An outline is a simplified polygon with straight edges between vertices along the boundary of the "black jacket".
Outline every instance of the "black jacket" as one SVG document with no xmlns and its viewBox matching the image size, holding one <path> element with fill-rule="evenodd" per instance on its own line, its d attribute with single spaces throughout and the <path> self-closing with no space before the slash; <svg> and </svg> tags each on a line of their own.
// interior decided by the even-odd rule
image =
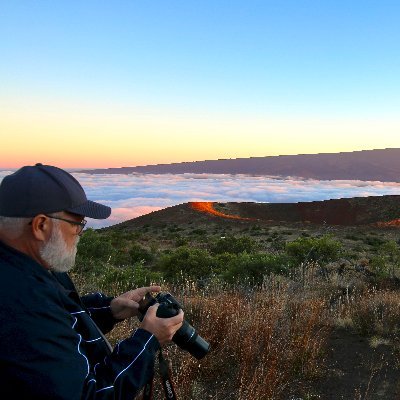
<svg viewBox="0 0 400 400">
<path fill-rule="evenodd" d="M 142 329 L 136 330 L 133 335 L 117 344 L 112 353 L 102 333 L 107 333 L 116 324 L 110 309 L 111 298 L 98 293 L 79 298 L 71 282 L 66 274 L 52 274 L 29 257 L 7 246 L 0 242 L 0 398 L 37 399 L 43 400 L 48 399 L 132 399 L 151 376 L 154 365 L 155 353 L 159 347 L 157 339 L 150 333 Z"/>
</svg>

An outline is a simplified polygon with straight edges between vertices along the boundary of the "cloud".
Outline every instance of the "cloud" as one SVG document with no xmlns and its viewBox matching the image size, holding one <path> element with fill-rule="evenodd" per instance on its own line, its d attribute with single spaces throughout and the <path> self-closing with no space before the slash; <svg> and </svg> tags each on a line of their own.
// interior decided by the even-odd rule
<svg viewBox="0 0 400 400">
<path fill-rule="evenodd" d="M 260 176 L 217 174 L 141 174 L 119 175 L 114 174 L 96 175 L 81 173 L 72 174 L 80 181 L 86 192 L 89 199 L 108 205 L 113 209 L 111 217 L 106 220 L 89 220 L 88 226 L 97 228 L 111 225 L 171 206 L 192 201 L 243 202 L 291 202 L 324 200 L 338 198 L 358 197 L 400 194 L 400 184 L 392 182 L 364 181 L 348 181 L 342 180 L 330 181 L 308 180 L 297 178 L 284 178 Z M 0 180 L 11 172 L 12 171 L 0 171 Z"/>
<path fill-rule="evenodd" d="M 106 220 L 92 220 L 88 221 L 88 226 L 95 228 L 99 228 L 114 225 L 126 220 L 132 219 L 151 212 L 160 210 L 165 207 L 145 206 L 134 206 L 132 207 L 127 207 L 113 208 L 111 216 Z"/>
</svg>

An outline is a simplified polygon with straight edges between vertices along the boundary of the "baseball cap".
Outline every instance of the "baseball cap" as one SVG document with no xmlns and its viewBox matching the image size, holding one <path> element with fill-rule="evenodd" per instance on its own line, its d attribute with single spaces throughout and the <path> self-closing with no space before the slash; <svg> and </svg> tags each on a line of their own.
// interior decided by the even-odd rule
<svg viewBox="0 0 400 400">
<path fill-rule="evenodd" d="M 0 215 L 8 217 L 34 217 L 35 215 L 62 211 L 66 211 L 87 217 L 97 219 L 104 219 L 109 217 L 111 213 L 111 208 L 87 199 L 86 195 L 81 185 L 70 173 L 57 167 L 38 163 L 33 166 L 24 166 L 12 174 L 4 177 L 0 185 Z"/>
</svg>

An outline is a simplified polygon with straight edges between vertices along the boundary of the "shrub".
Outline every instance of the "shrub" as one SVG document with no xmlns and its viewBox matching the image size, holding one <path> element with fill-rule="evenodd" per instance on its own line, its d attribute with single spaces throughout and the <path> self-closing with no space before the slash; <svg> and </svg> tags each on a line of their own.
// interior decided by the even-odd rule
<svg viewBox="0 0 400 400">
<path fill-rule="evenodd" d="M 127 248 L 122 248 L 118 250 L 115 250 L 114 255 L 109 261 L 112 265 L 120 267 L 127 266 L 131 264 L 131 258 L 130 256 Z"/>
<path fill-rule="evenodd" d="M 285 249 L 286 243 L 284 239 L 278 234 L 275 234 L 271 237 L 273 238 L 268 238 L 267 241 L 270 242 L 270 247 L 274 250 L 279 252 Z"/>
<path fill-rule="evenodd" d="M 390 276 L 394 278 L 399 267 L 400 261 L 400 249 L 398 244 L 394 240 L 390 240 L 380 245 L 371 259 L 370 265 L 374 273 L 376 273 L 377 277 L 382 278 Z"/>
<path fill-rule="evenodd" d="M 376 275 L 379 278 L 383 278 L 388 276 L 389 274 L 389 266 L 388 266 L 386 258 L 381 255 L 376 255 L 371 258 L 370 263 L 369 263 L 372 270 Z"/>
<path fill-rule="evenodd" d="M 143 247 L 138 244 L 133 244 L 130 248 L 128 252 L 130 257 L 130 262 L 132 263 L 136 263 L 140 262 L 147 263 L 152 261 L 153 260 L 153 256 L 150 251 Z"/>
<path fill-rule="evenodd" d="M 372 236 L 368 236 L 364 239 L 364 243 L 365 243 L 373 247 L 377 247 L 376 248 L 380 246 L 385 242 L 384 239 L 378 237 Z"/>
<path fill-rule="evenodd" d="M 283 255 L 261 254 L 254 254 L 242 253 L 234 257 L 229 260 L 226 270 L 222 272 L 222 279 L 229 283 L 238 283 L 259 284 L 263 282 L 265 276 L 272 274 L 270 273 L 279 274 L 284 273 L 288 267 L 288 259 Z"/>
<path fill-rule="evenodd" d="M 168 254 L 163 255 L 159 261 L 157 267 L 163 274 L 167 278 L 175 280 L 179 280 L 182 278 L 192 278 L 194 279 L 203 278 L 212 274 L 213 272 L 213 260 L 206 250 L 198 249 L 193 249 L 184 246 Z"/>
<path fill-rule="evenodd" d="M 184 246 L 188 244 L 189 243 L 187 238 L 183 237 L 180 237 L 176 238 L 175 242 L 175 246 L 178 247 Z"/>
<path fill-rule="evenodd" d="M 335 261 L 339 258 L 342 250 L 342 244 L 329 235 L 325 235 L 321 237 L 300 237 L 294 241 L 286 243 L 285 247 L 287 254 L 293 258 L 297 263 L 314 262 L 318 262 L 323 263 Z"/>
<path fill-rule="evenodd" d="M 99 233 L 92 229 L 87 229 L 81 237 L 79 241 L 78 248 L 76 263 L 77 268 L 87 269 L 92 262 L 106 262 L 110 260 L 115 254 L 115 250 L 111 243 L 109 239 L 102 237 Z"/>
<path fill-rule="evenodd" d="M 212 254 L 219 254 L 226 253 L 239 254 L 243 252 L 251 253 L 256 247 L 256 242 L 251 238 L 247 236 L 235 237 L 230 235 L 223 238 L 218 239 L 217 241 L 212 244 L 210 250 Z"/>
<path fill-rule="evenodd" d="M 207 233 L 207 231 L 203 229 L 199 228 L 195 229 L 194 228 L 191 232 L 191 234 L 196 235 L 206 235 Z"/>
</svg>

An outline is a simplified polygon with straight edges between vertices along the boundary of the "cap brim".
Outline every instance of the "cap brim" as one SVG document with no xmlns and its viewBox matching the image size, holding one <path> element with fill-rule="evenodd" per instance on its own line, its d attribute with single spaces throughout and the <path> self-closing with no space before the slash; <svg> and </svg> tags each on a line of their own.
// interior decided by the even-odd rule
<svg viewBox="0 0 400 400">
<path fill-rule="evenodd" d="M 111 208 L 107 206 L 88 200 L 86 202 L 76 207 L 65 210 L 66 211 L 76 214 L 95 219 L 104 219 L 108 218 L 111 214 Z"/>
</svg>

